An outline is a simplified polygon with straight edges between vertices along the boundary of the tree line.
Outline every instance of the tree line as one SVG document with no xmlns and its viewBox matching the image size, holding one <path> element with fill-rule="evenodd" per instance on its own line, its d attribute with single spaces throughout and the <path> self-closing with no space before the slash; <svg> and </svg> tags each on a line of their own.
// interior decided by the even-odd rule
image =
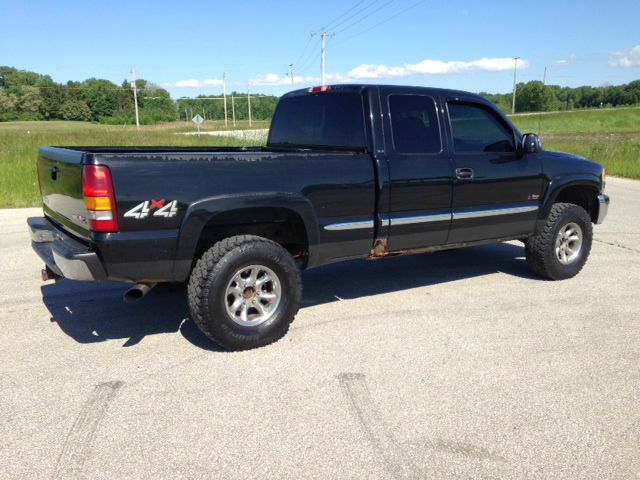
<svg viewBox="0 0 640 480">
<path fill-rule="evenodd" d="M 516 89 L 515 111 L 518 113 L 523 112 L 536 112 L 570 110 L 584 108 L 595 108 L 625 106 L 640 104 L 640 80 L 636 80 L 627 84 L 617 85 L 606 84 L 600 87 L 584 86 L 574 88 L 555 85 L 544 85 L 542 81 L 535 80 L 524 83 L 518 83 Z M 511 113 L 512 105 L 512 93 L 500 94 L 490 94 L 482 91 L 480 94 L 494 103 L 502 110 L 507 113 Z"/>
<path fill-rule="evenodd" d="M 63 120 L 90 121 L 111 124 L 135 124 L 134 96 L 132 83 L 125 79 L 120 85 L 104 79 L 91 78 L 80 82 L 70 81 L 65 84 L 55 82 L 50 76 L 6 66 L 0 66 L 0 121 L 27 120 Z M 152 124 L 163 122 L 175 121 L 186 116 L 190 119 L 196 114 L 200 114 L 206 119 L 224 119 L 224 108 L 222 96 L 214 97 L 201 96 L 191 99 L 172 100 L 168 91 L 144 79 L 137 79 L 136 90 L 141 124 Z M 253 119 L 269 119 L 273 114 L 278 97 L 251 94 L 251 111 Z M 233 92 L 236 115 L 236 119 L 248 119 L 247 94 Z M 232 118 L 232 97 L 227 95 L 228 119 Z"/>
<path fill-rule="evenodd" d="M 0 65 L 0 121 L 23 120 L 66 120 L 89 121 L 114 124 L 135 124 L 134 98 L 132 84 L 126 79 L 119 85 L 108 80 L 92 78 L 79 82 L 70 81 L 65 84 L 55 83 L 50 76 Z M 144 79 L 138 79 L 136 85 L 141 123 L 150 124 L 178 119 L 176 105 L 171 98 L 169 92 Z"/>
<path fill-rule="evenodd" d="M 181 98 L 177 100 L 178 110 L 181 119 L 185 119 L 189 120 L 197 114 L 201 115 L 205 120 L 219 120 L 224 119 L 224 99 L 222 95 L 212 96 L 207 96 L 201 95 L 194 98 Z M 251 116 L 252 120 L 266 120 L 272 117 L 279 98 L 275 96 L 271 96 L 260 94 L 250 94 Z M 249 107 L 248 94 L 234 91 L 226 97 L 227 107 L 227 117 L 229 121 L 232 121 L 234 109 L 236 120 L 247 120 L 249 117 Z"/>
<path fill-rule="evenodd" d="M 126 79 L 119 85 L 108 80 L 92 78 L 79 82 L 70 81 L 65 84 L 55 83 L 50 76 L 0 65 L 0 121 L 23 120 L 67 120 L 90 121 L 112 124 L 135 124 L 134 98 L 132 84 Z M 515 112 L 557 111 L 584 108 L 613 107 L 640 104 L 640 79 L 623 85 L 583 86 L 575 88 L 554 85 L 546 85 L 537 80 L 517 84 Z M 207 120 L 224 118 L 224 102 L 222 96 L 199 96 L 195 98 L 183 98 L 173 101 L 168 91 L 144 79 L 135 81 L 141 124 L 153 124 L 181 119 L 189 120 L 198 113 Z M 256 120 L 271 119 L 279 97 L 257 94 L 251 94 L 251 117 Z M 234 108 L 237 120 L 248 120 L 248 102 L 246 93 L 232 92 L 227 98 L 227 114 L 230 121 Z M 505 112 L 511 113 L 512 93 L 494 94 L 480 92 L 484 97 L 492 101 Z"/>
</svg>

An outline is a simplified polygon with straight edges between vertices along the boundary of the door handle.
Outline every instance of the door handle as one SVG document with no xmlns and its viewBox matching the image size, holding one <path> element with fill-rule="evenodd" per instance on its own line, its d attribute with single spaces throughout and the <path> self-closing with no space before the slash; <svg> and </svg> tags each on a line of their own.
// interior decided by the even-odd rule
<svg viewBox="0 0 640 480">
<path fill-rule="evenodd" d="M 457 168 L 455 171 L 457 179 L 461 179 L 470 180 L 474 178 L 474 172 L 472 168 Z"/>
</svg>

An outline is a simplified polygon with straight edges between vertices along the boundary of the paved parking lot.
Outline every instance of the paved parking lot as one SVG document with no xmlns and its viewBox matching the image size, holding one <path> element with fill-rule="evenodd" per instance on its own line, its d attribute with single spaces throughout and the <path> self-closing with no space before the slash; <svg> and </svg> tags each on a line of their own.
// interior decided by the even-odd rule
<svg viewBox="0 0 640 480">
<path fill-rule="evenodd" d="M 221 352 L 201 334 L 189 318 L 183 293 L 153 292 L 135 305 L 122 303 L 123 285 L 39 281 L 41 263 L 30 248 L 24 219 L 40 210 L 0 210 L 0 478 L 34 478 L 167 479 L 190 478 L 640 478 L 640 182 L 610 178 L 607 189 L 613 200 L 606 223 L 597 227 L 591 257 L 581 275 L 571 280 L 553 283 L 535 278 L 527 269 L 521 245 L 517 243 L 377 261 L 353 261 L 306 272 L 304 305 L 286 338 L 270 347 L 242 353 Z"/>
</svg>

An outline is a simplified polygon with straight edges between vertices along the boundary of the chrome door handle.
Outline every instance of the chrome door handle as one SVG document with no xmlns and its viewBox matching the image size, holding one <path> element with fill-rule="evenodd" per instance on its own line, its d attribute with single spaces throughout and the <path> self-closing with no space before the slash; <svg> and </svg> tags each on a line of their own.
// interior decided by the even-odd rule
<svg viewBox="0 0 640 480">
<path fill-rule="evenodd" d="M 474 178 L 474 173 L 473 169 L 469 168 L 457 168 L 455 171 L 457 179 L 461 179 L 470 180 Z"/>
</svg>

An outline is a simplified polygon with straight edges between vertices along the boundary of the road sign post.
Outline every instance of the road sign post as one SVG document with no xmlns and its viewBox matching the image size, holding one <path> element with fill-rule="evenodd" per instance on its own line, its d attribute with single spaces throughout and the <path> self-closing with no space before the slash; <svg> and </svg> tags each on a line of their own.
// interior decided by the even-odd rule
<svg viewBox="0 0 640 480">
<path fill-rule="evenodd" d="M 196 123 L 198 136 L 200 135 L 200 125 L 204 123 L 204 121 L 203 117 L 198 114 L 192 118 L 192 122 Z"/>
</svg>

